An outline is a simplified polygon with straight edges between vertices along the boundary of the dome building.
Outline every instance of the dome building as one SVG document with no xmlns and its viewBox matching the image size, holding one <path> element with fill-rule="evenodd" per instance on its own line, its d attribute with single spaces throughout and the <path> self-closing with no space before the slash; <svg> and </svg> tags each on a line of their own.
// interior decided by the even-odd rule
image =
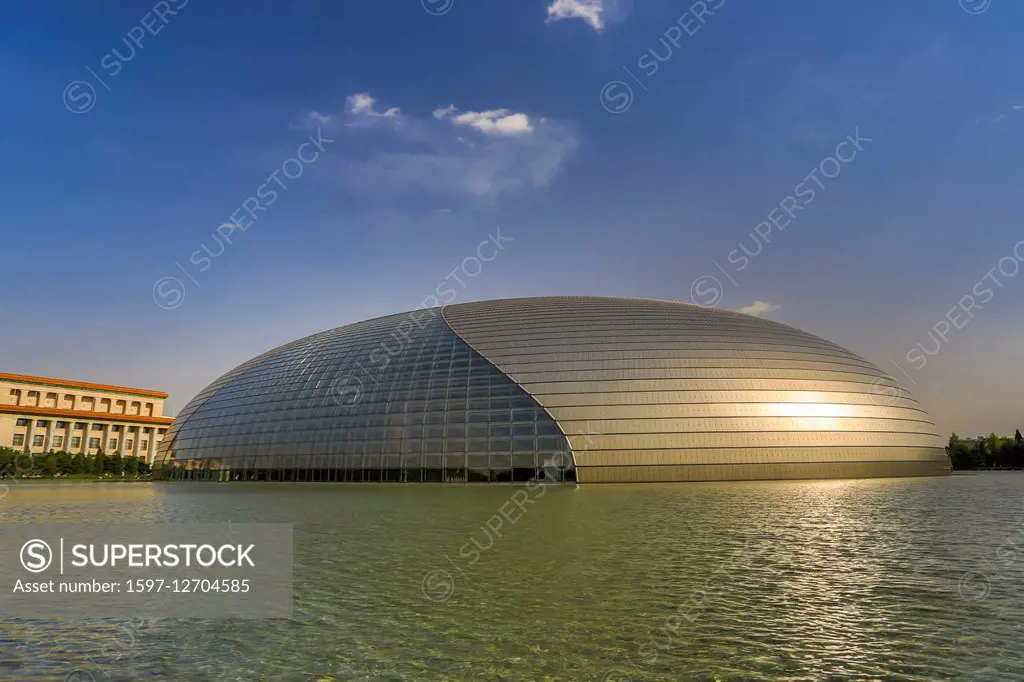
<svg viewBox="0 0 1024 682">
<path fill-rule="evenodd" d="M 600 483 L 944 475 L 951 469 L 942 441 L 924 409 L 878 368 L 833 343 L 785 325 L 737 313 L 666 301 L 592 297 L 543 297 L 465 303 L 388 316 L 340 327 L 289 343 L 250 360 L 211 383 L 180 412 L 160 445 L 156 466 L 159 477 L 192 479 L 402 482 L 512 482 L 540 480 Z"/>
</svg>

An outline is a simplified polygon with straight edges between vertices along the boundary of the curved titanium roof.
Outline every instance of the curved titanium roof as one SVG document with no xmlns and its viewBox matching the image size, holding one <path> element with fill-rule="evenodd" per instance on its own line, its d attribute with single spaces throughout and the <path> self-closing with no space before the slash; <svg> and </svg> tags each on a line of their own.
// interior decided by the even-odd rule
<svg viewBox="0 0 1024 682">
<path fill-rule="evenodd" d="M 302 339 L 255 358 L 210 385 L 183 410 L 162 444 L 160 460 L 190 467 L 227 467 L 249 478 L 255 470 L 320 467 L 328 472 L 323 480 L 528 480 L 570 453 L 580 482 L 707 480 L 948 474 L 949 464 L 942 441 L 922 407 L 875 366 L 831 342 L 782 324 L 736 313 L 665 301 L 592 297 L 546 297 L 465 303 L 360 322 Z"/>
<path fill-rule="evenodd" d="M 667 301 L 588 297 L 555 297 L 500 300 L 447 306 L 443 313 L 448 324 L 472 347 L 527 390 L 552 415 L 567 435 L 582 480 L 648 480 L 639 467 L 669 467 L 668 480 L 690 478 L 679 466 L 711 465 L 715 470 L 702 472 L 711 478 L 759 478 L 773 469 L 777 475 L 814 470 L 854 476 L 872 469 L 905 472 L 949 470 L 943 443 L 924 409 L 878 368 L 835 344 L 789 326 L 742 314 Z M 861 461 L 884 465 L 859 467 Z M 634 468 L 629 474 L 612 467 Z"/>
</svg>

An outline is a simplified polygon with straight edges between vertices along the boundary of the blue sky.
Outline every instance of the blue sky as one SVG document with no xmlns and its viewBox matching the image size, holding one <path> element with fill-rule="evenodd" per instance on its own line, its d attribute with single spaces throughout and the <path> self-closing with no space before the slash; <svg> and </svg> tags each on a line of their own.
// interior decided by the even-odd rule
<svg viewBox="0 0 1024 682">
<path fill-rule="evenodd" d="M 1024 271 L 1024 246 L 1024 179 L 1020 151 L 1024 138 L 1024 5 L 1006 0 L 934 0 L 804 3 L 707 0 L 693 5 L 659 0 L 413 0 L 291 3 L 171 0 L 162 2 L 9 3 L 0 36 L 0 69 L 5 91 L 1 240 L 7 286 L 2 302 L 8 324 L 0 364 L 7 371 L 162 388 L 176 411 L 213 378 L 248 358 L 294 338 L 357 320 L 417 307 L 497 229 L 512 242 L 457 289 L 457 301 L 526 295 L 587 294 L 653 297 L 745 309 L 834 340 L 889 370 L 925 403 L 944 432 L 1009 432 L 1024 424 Z M 778 207 L 803 184 L 817 190 L 780 228 Z M 847 162 L 827 161 L 847 137 L 869 140 L 840 150 Z M 244 203 L 269 189 L 278 191 L 272 205 Z"/>
</svg>

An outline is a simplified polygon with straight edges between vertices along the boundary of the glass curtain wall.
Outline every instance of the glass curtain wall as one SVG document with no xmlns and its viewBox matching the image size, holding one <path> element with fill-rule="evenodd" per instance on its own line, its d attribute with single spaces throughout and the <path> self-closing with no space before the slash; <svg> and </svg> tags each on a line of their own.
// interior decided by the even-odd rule
<svg viewBox="0 0 1024 682">
<path fill-rule="evenodd" d="M 201 393 L 182 411 L 161 445 L 157 463 L 158 476 L 172 479 L 383 482 L 523 482 L 531 480 L 563 481 L 575 479 L 569 447 L 557 424 L 521 387 L 470 348 L 449 329 L 437 308 L 379 318 L 307 337 L 260 356 L 222 377 Z"/>
</svg>

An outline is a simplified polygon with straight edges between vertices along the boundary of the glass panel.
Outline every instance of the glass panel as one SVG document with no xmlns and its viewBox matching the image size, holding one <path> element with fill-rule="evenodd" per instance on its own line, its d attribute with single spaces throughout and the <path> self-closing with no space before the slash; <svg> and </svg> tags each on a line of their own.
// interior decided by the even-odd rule
<svg viewBox="0 0 1024 682">
<path fill-rule="evenodd" d="M 557 426 L 527 393 L 458 338 L 434 309 L 380 318 L 335 329 L 290 343 L 241 365 L 207 387 L 183 409 L 161 443 L 158 460 L 193 458 L 200 465 L 235 455 L 231 468 L 259 480 L 332 480 L 418 482 L 509 481 L 528 465 L 513 462 L 508 454 L 488 458 L 487 453 L 515 451 L 533 466 L 537 452 L 534 434 L 541 434 L 541 455 L 569 449 Z M 473 459 L 467 466 L 467 447 Z"/>
</svg>

